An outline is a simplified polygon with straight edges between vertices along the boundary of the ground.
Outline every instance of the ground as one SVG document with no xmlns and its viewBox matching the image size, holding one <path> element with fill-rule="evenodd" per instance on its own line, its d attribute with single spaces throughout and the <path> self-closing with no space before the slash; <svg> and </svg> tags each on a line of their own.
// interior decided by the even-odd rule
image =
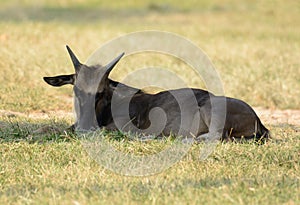
<svg viewBox="0 0 300 205">
<path fill-rule="evenodd" d="M 1 0 L 0 5 L 0 180 L 0 204 L 178 204 L 300 204 L 300 130 L 300 60 L 300 10 L 299 1 L 291 0 L 203 0 L 193 1 L 171 0 L 146 0 L 142 1 L 130 0 L 99 1 L 95 0 L 44 0 L 40 1 L 20 0 Z M 137 177 L 120 175 L 107 167 L 91 158 L 80 139 L 70 133 L 60 132 L 73 123 L 72 87 L 68 86 L 57 88 L 52 87 L 43 82 L 43 77 L 75 72 L 65 47 L 66 43 L 71 47 L 81 61 L 85 62 L 96 49 L 112 39 L 133 32 L 146 30 L 156 30 L 174 33 L 190 40 L 208 55 L 220 77 L 225 95 L 245 101 L 254 108 L 264 125 L 271 130 L 273 139 L 262 145 L 254 142 L 240 143 L 218 143 L 207 160 L 199 160 L 199 155 L 205 144 L 193 144 L 183 158 L 165 171 L 152 175 Z M 119 81 L 131 73 L 146 66 L 163 67 L 181 77 L 188 87 L 207 88 L 199 76 L 187 65 L 175 58 L 155 53 L 141 53 L 124 57 L 110 75 L 112 79 Z M 150 156 L 171 145 L 177 145 L 175 140 L 141 142 L 132 140 L 133 135 L 103 131 L 101 137 L 125 155 Z M 145 75 L 139 79 L 145 82 L 150 78 Z M 113 164 L 117 164 L 114 157 L 108 158 Z M 160 161 L 157 165 L 165 166 L 164 161 Z M 185 50 L 191 56 L 193 51 Z"/>
<path fill-rule="evenodd" d="M 253 107 L 254 110 L 260 118 L 263 123 L 266 124 L 274 124 L 272 125 L 281 124 L 289 124 L 297 126 L 300 126 L 300 110 L 295 110 L 289 109 L 285 110 L 273 109 L 268 109 L 260 107 Z M 54 115 L 58 117 L 65 117 L 72 118 L 73 114 L 72 112 L 63 111 L 56 110 L 58 111 L 42 112 L 33 112 L 25 114 L 26 113 L 12 111 L 2 110 L 0 110 L 0 116 L 3 117 L 13 117 L 17 116 L 22 117 L 26 117 L 38 119 L 46 119 Z"/>
</svg>

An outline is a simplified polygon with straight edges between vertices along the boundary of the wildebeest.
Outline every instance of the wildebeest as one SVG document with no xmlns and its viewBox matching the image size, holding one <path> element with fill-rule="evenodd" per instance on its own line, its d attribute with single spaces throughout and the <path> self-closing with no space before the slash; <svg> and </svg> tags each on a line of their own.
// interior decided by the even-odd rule
<svg viewBox="0 0 300 205">
<path fill-rule="evenodd" d="M 114 130 L 119 129 L 147 134 L 154 134 L 158 136 L 167 136 L 171 134 L 198 137 L 204 136 L 207 138 L 218 136 L 223 140 L 238 139 L 268 139 L 270 136 L 269 131 L 262 123 L 252 108 L 246 103 L 237 99 L 221 96 L 216 96 L 209 92 L 201 89 L 187 88 L 163 91 L 156 94 L 150 94 L 136 88 L 131 87 L 113 80 L 109 79 L 109 74 L 124 54 L 120 55 L 106 66 L 97 65 L 93 66 L 88 66 L 80 62 L 70 48 L 67 45 L 67 49 L 72 60 L 75 70 L 74 74 L 49 77 L 44 77 L 45 82 L 53 86 L 60 86 L 72 83 L 75 96 L 75 109 L 77 117 L 74 127 L 79 129 L 88 130 L 103 127 L 110 130 Z"/>
</svg>

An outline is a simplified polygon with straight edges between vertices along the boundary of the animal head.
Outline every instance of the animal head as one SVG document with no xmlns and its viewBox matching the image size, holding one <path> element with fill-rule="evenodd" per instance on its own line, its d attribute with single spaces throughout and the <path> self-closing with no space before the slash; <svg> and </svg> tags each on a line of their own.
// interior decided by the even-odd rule
<svg viewBox="0 0 300 205">
<path fill-rule="evenodd" d="M 76 121 L 75 125 L 78 129 L 85 130 L 96 129 L 98 125 L 96 117 L 95 108 L 97 102 L 96 99 L 96 95 L 104 92 L 108 89 L 110 85 L 110 81 L 108 77 L 110 73 L 119 60 L 123 57 L 124 53 L 121 54 L 105 66 L 98 65 L 92 66 L 88 66 L 81 63 L 70 48 L 66 46 L 71 59 L 75 70 L 75 74 L 66 75 L 62 75 L 51 77 L 46 77 L 42 78 L 50 85 L 55 86 L 61 86 L 69 84 L 73 85 L 74 95 L 75 93 L 75 99 L 74 106 L 76 114 Z"/>
</svg>

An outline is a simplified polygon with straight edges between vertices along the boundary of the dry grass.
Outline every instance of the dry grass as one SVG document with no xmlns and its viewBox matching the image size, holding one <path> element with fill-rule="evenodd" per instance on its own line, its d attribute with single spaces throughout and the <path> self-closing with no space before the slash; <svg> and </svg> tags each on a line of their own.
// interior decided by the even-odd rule
<svg viewBox="0 0 300 205">
<path fill-rule="evenodd" d="M 91 8 L 83 7 L 74 10 L 72 6 L 68 7 L 55 7 L 55 11 L 47 10 L 47 6 L 36 7 L 36 12 L 32 12 L 22 9 L 24 18 L 18 16 L 21 12 L 14 7 L 10 13 L 6 13 L 5 7 L 1 9 L 0 15 L 4 16 L 1 22 L 0 38 L 2 55 L 0 64 L 1 70 L 1 108 L 17 111 L 50 110 L 60 109 L 67 110 L 72 109 L 64 99 L 65 95 L 69 96 L 71 92 L 69 88 L 55 89 L 48 86 L 41 80 L 43 76 L 74 72 L 64 45 L 69 44 L 80 58 L 84 62 L 93 51 L 109 40 L 130 32 L 152 29 L 174 32 L 184 36 L 193 41 L 209 55 L 220 74 L 227 95 L 242 99 L 254 106 L 259 106 L 284 109 L 289 108 L 296 109 L 300 107 L 300 79 L 298 54 L 300 49 L 299 28 L 297 9 L 292 2 L 283 4 L 279 1 L 267 6 L 256 2 L 226 4 L 214 3 L 215 7 L 220 4 L 221 9 L 217 10 L 212 6 L 202 11 L 193 10 L 185 13 L 178 12 L 174 9 L 168 12 L 158 11 L 136 5 L 137 12 L 130 12 L 132 7 L 128 6 L 128 14 L 123 14 L 121 9 L 111 9 L 111 13 L 102 13 L 100 7 L 93 7 L 93 16 L 88 15 Z M 182 66 L 178 61 L 167 58 L 142 58 L 132 56 L 126 64 L 126 58 L 119 64 L 120 72 L 113 72 L 111 76 L 119 81 L 131 71 L 142 66 L 153 64 L 179 71 L 188 80 L 189 86 L 198 87 L 203 87 L 198 78 L 193 79 L 193 73 Z"/>
<path fill-rule="evenodd" d="M 61 129 L 65 128 L 68 119 L 47 120 L 27 118 L 16 118 L 11 117 L 9 124 L 1 129 L 1 174 L 0 178 L 1 188 L 0 202 L 18 204 L 73 204 L 77 202 L 81 204 L 137 204 L 141 203 L 150 204 L 168 204 L 172 203 L 183 204 L 199 204 L 203 203 L 218 204 L 222 203 L 229 204 L 268 204 L 297 203 L 299 199 L 299 173 L 300 169 L 299 154 L 299 129 L 290 125 L 271 126 L 275 139 L 265 145 L 259 146 L 254 143 L 237 144 L 233 143 L 219 144 L 212 155 L 206 161 L 199 161 L 199 154 L 203 144 L 193 145 L 186 156 L 178 163 L 161 173 L 152 176 L 138 177 L 126 177 L 113 172 L 96 163 L 87 153 L 80 140 L 69 135 L 49 130 L 45 133 L 33 133 L 36 129 L 47 125 Z M 130 152 L 138 155 L 151 153 L 155 150 L 159 151 L 164 144 L 158 142 L 143 143 L 132 141 L 125 136 L 121 139 L 119 134 L 110 133 L 111 146 L 121 147 L 124 154 Z M 28 122 L 19 123 L 24 119 Z"/>
<path fill-rule="evenodd" d="M 93 51 L 109 40 L 127 33 L 142 30 L 162 30 L 177 33 L 193 41 L 209 55 L 220 74 L 227 95 L 245 100 L 251 105 L 275 109 L 300 109 L 300 69 L 299 60 L 300 46 L 299 3 L 295 1 L 254 1 L 220 0 L 191 2 L 167 1 L 163 4 L 158 1 L 104 1 L 100 4 L 95 1 L 67 0 L 59 1 L 41 1 L 34 3 L 24 0 L 16 5 L 14 1 L 0 1 L 0 109 L 21 112 L 25 115 L 5 115 L 0 117 L 0 204 L 188 204 L 296 204 L 300 201 L 299 194 L 300 164 L 299 159 L 300 139 L 298 127 L 287 124 L 267 124 L 275 138 L 266 145 L 258 146 L 254 143 L 237 144 L 231 143 L 219 144 L 213 154 L 205 161 L 198 161 L 201 144 L 192 146 L 190 151 L 179 163 L 157 175 L 145 177 L 126 177 L 118 175 L 100 166 L 90 158 L 76 136 L 60 132 L 73 122 L 69 116 L 63 119 L 51 114 L 49 119 L 27 117 L 33 113 L 49 113 L 60 110 L 64 113 L 72 110 L 71 87 L 54 88 L 46 85 L 41 77 L 74 72 L 64 45 L 69 44 L 83 63 Z M 119 80 L 138 68 L 153 65 L 170 68 L 188 82 L 188 86 L 205 88 L 203 84 L 191 71 L 188 67 L 175 59 L 164 56 L 140 54 L 128 57 L 121 61 L 111 77 Z M 115 134 L 112 142 L 137 154 L 141 154 L 162 148 L 158 141 L 145 145 L 128 140 L 125 136 Z M 46 127 L 54 129 L 40 130 Z"/>
</svg>

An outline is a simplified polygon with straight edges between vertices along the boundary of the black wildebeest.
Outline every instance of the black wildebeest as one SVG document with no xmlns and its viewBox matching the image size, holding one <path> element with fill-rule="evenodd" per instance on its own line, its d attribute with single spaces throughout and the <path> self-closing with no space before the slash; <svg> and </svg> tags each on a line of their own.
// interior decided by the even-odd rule
<svg viewBox="0 0 300 205">
<path fill-rule="evenodd" d="M 150 94 L 143 91 L 109 79 L 109 74 L 124 54 L 120 55 L 106 66 L 97 65 L 93 66 L 88 66 L 80 62 L 70 48 L 66 46 L 72 60 L 75 69 L 75 73 L 70 75 L 63 75 L 51 77 L 44 77 L 45 82 L 53 86 L 61 86 L 67 84 L 72 84 L 75 95 L 75 110 L 77 117 L 74 127 L 77 128 L 87 130 L 104 127 L 111 130 L 120 129 L 127 131 L 141 132 L 147 134 L 163 135 L 167 136 L 171 134 L 186 136 L 202 137 L 207 138 L 218 136 L 223 140 L 238 139 L 268 139 L 270 136 L 269 131 L 262 123 L 252 108 L 246 103 L 237 99 L 221 96 L 216 96 L 209 92 L 201 89 L 184 88 L 180 89 L 163 91 L 156 94 Z"/>
</svg>

